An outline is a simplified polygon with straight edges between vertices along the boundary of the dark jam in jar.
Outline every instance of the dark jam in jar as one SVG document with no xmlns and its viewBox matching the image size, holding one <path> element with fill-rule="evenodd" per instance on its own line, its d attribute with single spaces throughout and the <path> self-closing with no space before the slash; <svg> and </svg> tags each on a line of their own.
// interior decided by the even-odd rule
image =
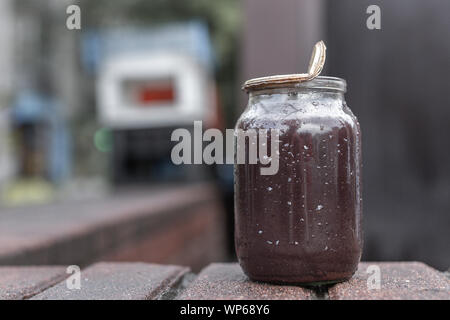
<svg viewBox="0 0 450 320">
<path fill-rule="evenodd" d="M 253 280 L 281 283 L 307 283 L 311 284 L 343 281 L 350 278 L 356 270 L 361 256 L 362 243 L 361 224 L 362 205 L 361 192 L 361 139 L 358 121 L 346 104 L 344 97 L 346 84 L 343 79 L 328 77 L 319 77 L 311 81 L 274 87 L 267 84 L 257 89 L 250 89 L 248 106 L 237 122 L 236 129 L 250 130 L 277 129 L 279 133 L 278 149 L 279 169 L 275 175 L 262 175 L 260 171 L 262 164 L 235 164 L 235 245 L 239 262 L 245 273 Z M 248 140 L 244 148 L 249 152 Z M 266 145 L 271 144 L 270 135 Z"/>
</svg>

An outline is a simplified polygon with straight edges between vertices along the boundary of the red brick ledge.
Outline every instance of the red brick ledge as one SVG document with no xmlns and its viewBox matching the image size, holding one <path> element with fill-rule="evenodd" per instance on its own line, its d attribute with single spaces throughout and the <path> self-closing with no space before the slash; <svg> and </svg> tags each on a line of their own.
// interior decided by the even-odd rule
<svg viewBox="0 0 450 320">
<path fill-rule="evenodd" d="M 207 182 L 173 187 L 163 187 L 146 190 L 139 190 L 109 195 L 103 198 L 80 202 L 63 203 L 30 207 L 2 209 L 0 229 L 0 265 L 65 265 L 74 264 L 85 265 L 104 260 L 115 260 L 118 253 L 122 252 L 124 246 L 136 247 L 151 234 L 157 235 L 159 230 L 172 230 L 175 223 L 182 221 L 194 221 L 199 213 L 204 213 L 203 221 L 211 216 L 218 221 L 221 216 L 218 197 L 215 187 Z M 197 233 L 206 232 L 203 226 Z M 223 258 L 223 256 L 217 256 L 214 260 Z M 166 264 L 172 261 L 161 261 Z M 124 248 L 130 253 L 130 248 Z M 184 261 L 176 263 L 184 264 Z"/>
</svg>

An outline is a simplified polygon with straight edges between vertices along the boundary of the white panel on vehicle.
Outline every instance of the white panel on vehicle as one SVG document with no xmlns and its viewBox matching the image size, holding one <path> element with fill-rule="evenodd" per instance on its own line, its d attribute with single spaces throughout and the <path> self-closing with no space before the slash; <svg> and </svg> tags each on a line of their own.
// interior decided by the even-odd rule
<svg viewBox="0 0 450 320">
<path fill-rule="evenodd" d="M 105 61 L 100 70 L 97 92 L 100 120 L 103 125 L 113 128 L 145 128 L 178 125 L 191 124 L 195 120 L 204 120 L 207 116 L 208 106 L 211 102 L 207 72 L 190 57 L 169 52 L 142 54 L 122 54 L 110 57 Z"/>
</svg>

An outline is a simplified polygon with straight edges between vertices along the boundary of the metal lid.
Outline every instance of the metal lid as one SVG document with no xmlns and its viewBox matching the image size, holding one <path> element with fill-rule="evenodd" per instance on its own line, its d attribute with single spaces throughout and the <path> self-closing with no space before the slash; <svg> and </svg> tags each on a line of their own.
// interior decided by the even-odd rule
<svg viewBox="0 0 450 320">
<path fill-rule="evenodd" d="M 280 86 L 278 85 L 297 83 L 309 81 L 317 77 L 321 72 L 325 63 L 326 57 L 326 47 L 323 41 L 319 41 L 314 46 L 311 58 L 308 69 L 308 73 L 291 74 L 283 75 L 276 75 L 256 78 L 248 80 L 243 84 L 242 89 L 246 91 L 253 89 L 263 88 L 269 86 Z"/>
</svg>

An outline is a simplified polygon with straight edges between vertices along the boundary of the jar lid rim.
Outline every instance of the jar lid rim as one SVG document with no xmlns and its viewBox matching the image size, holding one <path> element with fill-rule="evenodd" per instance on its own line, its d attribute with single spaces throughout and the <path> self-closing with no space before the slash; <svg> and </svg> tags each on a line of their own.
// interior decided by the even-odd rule
<svg viewBox="0 0 450 320">
<path fill-rule="evenodd" d="M 330 76 L 319 76 L 313 79 L 307 79 L 308 74 L 288 74 L 286 75 L 278 75 L 256 78 L 248 80 L 243 84 L 242 89 L 246 91 L 264 89 L 286 87 L 286 86 L 293 87 L 291 86 L 297 87 L 327 89 L 332 89 L 346 92 L 346 80 L 341 78 Z"/>
</svg>

